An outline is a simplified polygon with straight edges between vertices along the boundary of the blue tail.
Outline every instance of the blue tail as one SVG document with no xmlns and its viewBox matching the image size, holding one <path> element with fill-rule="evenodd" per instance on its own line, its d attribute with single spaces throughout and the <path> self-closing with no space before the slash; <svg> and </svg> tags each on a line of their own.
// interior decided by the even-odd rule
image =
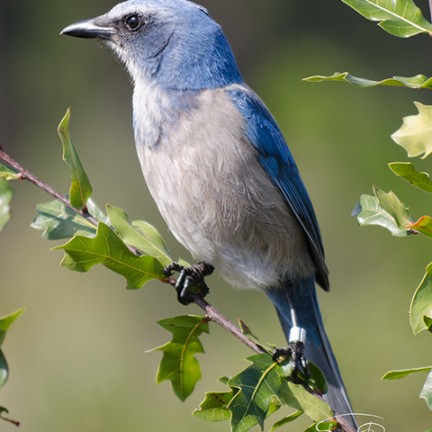
<svg viewBox="0 0 432 432">
<path fill-rule="evenodd" d="M 316 296 L 315 282 L 312 278 L 299 281 L 294 284 L 288 283 L 285 288 L 274 288 L 266 290 L 267 295 L 275 306 L 284 332 L 287 340 L 292 326 L 290 310 L 295 309 L 299 326 L 306 330 L 305 354 L 307 359 L 319 367 L 326 379 L 328 386 L 328 391 L 323 397 L 333 410 L 338 415 L 356 431 L 357 427 L 354 417 L 346 415 L 353 412 L 350 402 L 341 377 L 338 366 L 329 341 L 325 331 Z"/>
</svg>

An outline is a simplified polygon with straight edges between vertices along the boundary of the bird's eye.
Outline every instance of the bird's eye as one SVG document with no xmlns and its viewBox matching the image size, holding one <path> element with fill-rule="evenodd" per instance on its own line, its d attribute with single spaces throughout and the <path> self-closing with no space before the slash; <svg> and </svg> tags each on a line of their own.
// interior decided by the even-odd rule
<svg viewBox="0 0 432 432">
<path fill-rule="evenodd" d="M 135 14 L 131 14 L 126 17 L 124 22 L 125 22 L 126 27 L 130 30 L 133 31 L 137 30 L 142 24 L 142 21 L 139 15 Z"/>
</svg>

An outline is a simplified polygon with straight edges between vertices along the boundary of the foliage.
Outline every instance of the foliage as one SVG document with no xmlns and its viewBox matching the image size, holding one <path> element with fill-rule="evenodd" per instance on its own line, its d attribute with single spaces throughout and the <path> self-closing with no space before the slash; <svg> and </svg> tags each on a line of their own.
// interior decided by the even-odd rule
<svg viewBox="0 0 432 432">
<path fill-rule="evenodd" d="M 408 207 L 392 192 L 385 192 L 374 185 L 372 195 L 362 195 L 353 212 L 361 226 L 378 225 L 388 230 L 393 236 L 404 237 L 419 234 L 432 240 L 432 216 L 424 215 L 416 219 L 411 214 Z M 432 26 L 423 16 L 420 10 L 412 0 L 342 0 L 367 19 L 378 22 L 381 27 L 392 35 L 400 37 L 408 37 L 422 33 L 432 36 Z M 427 106 L 419 102 L 414 102 L 419 114 L 404 117 L 402 126 L 390 137 L 406 150 L 408 157 L 416 157 L 427 158 L 432 152 L 432 106 Z M 432 261 L 427 267 L 424 277 L 413 295 L 410 307 L 410 324 L 414 335 L 426 330 L 432 331 Z M 379 81 L 360 78 L 345 72 L 327 76 L 317 75 L 304 79 L 310 82 L 322 82 L 326 81 L 343 82 L 362 87 L 383 86 L 402 86 L 415 89 L 432 89 L 432 79 L 422 75 L 417 75 L 410 78 L 397 76 Z M 412 162 L 391 162 L 388 167 L 394 174 L 425 193 L 432 193 L 432 182 L 429 173 L 419 172 Z M 428 371 L 429 373 L 420 395 L 426 402 L 428 407 L 432 411 L 432 379 L 431 366 L 391 371 L 384 375 L 382 379 L 391 380 L 401 379 L 411 374 Z"/>
<path fill-rule="evenodd" d="M 20 309 L 6 316 L 0 317 L 0 388 L 4 385 L 7 380 L 9 373 L 8 365 L 5 357 L 1 349 L 1 347 L 5 339 L 8 330 L 13 323 L 23 311 L 23 309 Z M 0 405 L 0 418 L 1 420 L 9 422 L 18 426 L 19 422 L 12 420 L 5 416 L 5 414 L 8 414 L 8 410 L 4 407 Z"/>
</svg>

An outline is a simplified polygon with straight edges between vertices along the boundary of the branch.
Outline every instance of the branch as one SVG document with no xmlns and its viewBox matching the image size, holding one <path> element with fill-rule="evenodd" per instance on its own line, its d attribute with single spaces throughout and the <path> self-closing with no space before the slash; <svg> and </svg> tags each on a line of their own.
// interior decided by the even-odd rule
<svg viewBox="0 0 432 432">
<path fill-rule="evenodd" d="M 265 352 L 260 346 L 255 343 L 249 338 L 242 333 L 240 329 L 231 322 L 224 317 L 219 311 L 209 304 L 205 299 L 200 296 L 196 296 L 194 300 L 195 304 L 205 311 L 206 315 L 208 319 L 214 322 L 229 332 L 237 338 L 253 351 L 260 354 Z"/>
<path fill-rule="evenodd" d="M 61 202 L 66 206 L 78 214 L 83 217 L 96 226 L 97 226 L 98 222 L 86 209 L 81 210 L 74 207 L 70 204 L 68 197 L 64 195 L 59 193 L 46 183 L 34 175 L 29 171 L 23 167 L 16 161 L 10 156 L 2 150 L 0 145 L 0 160 L 4 161 L 8 165 L 18 171 L 19 175 L 19 179 L 28 181 L 36 186 L 45 192 L 49 195 Z"/>
</svg>

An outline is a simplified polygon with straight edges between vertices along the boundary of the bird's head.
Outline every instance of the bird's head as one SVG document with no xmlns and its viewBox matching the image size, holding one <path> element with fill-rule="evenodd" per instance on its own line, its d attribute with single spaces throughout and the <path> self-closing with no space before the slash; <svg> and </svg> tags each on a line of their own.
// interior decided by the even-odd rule
<svg viewBox="0 0 432 432">
<path fill-rule="evenodd" d="M 61 34 L 86 38 L 97 38 L 110 46 L 127 67 L 134 81 L 141 80 L 157 80 L 158 84 L 168 89 L 189 90 L 198 90 L 208 88 L 215 88 L 242 81 L 231 49 L 219 25 L 212 19 L 204 8 L 187 0 L 131 0 L 118 4 L 107 13 L 96 18 L 82 21 L 68 26 L 62 30 Z"/>
</svg>

